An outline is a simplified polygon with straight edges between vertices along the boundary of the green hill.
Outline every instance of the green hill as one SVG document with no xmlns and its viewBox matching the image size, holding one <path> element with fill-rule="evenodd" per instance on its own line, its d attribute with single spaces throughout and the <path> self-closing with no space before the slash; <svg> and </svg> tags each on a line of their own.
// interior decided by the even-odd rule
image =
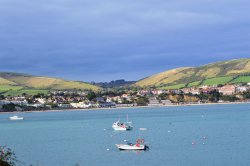
<svg viewBox="0 0 250 166">
<path fill-rule="evenodd" d="M 163 89 L 174 89 L 178 88 L 195 86 L 204 85 L 212 85 L 219 84 L 249 82 L 250 80 L 250 58 L 245 59 L 240 59 L 227 61 L 208 64 L 203 66 L 195 67 L 187 67 L 174 69 L 163 72 L 146 78 L 139 81 L 134 85 L 144 87 L 157 87 Z"/>
<path fill-rule="evenodd" d="M 24 74 L 16 73 L 4 72 L 0 72 L 0 93 L 4 93 L 6 95 L 12 95 L 26 93 L 31 94 L 42 93 L 46 93 L 50 90 L 63 90 L 80 89 L 85 90 L 89 89 L 95 91 L 101 90 L 100 89 L 100 88 L 96 86 L 83 82 L 74 81 L 70 81 L 62 79 L 46 77 L 35 76 Z"/>
</svg>

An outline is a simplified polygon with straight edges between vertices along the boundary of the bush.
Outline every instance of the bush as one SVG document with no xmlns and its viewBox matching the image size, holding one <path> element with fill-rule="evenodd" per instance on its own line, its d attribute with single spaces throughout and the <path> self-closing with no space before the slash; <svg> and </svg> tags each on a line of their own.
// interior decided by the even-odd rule
<svg viewBox="0 0 250 166">
<path fill-rule="evenodd" d="M 17 159 L 16 158 L 15 154 L 11 149 L 4 147 L 0 146 L 0 166 L 16 166 L 17 164 L 18 163 L 19 163 Z"/>
<path fill-rule="evenodd" d="M 16 105 L 12 103 L 8 104 L 6 104 L 2 106 L 2 109 L 6 111 L 16 111 L 15 105 L 16 107 Z"/>
</svg>

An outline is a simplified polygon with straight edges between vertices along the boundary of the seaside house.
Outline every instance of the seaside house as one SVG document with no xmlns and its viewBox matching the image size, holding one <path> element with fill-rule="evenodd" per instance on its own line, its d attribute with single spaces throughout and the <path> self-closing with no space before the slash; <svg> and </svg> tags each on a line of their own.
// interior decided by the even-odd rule
<svg viewBox="0 0 250 166">
<path fill-rule="evenodd" d="M 236 92 L 239 93 L 248 91 L 250 88 L 247 86 L 239 86 L 237 87 L 236 88 Z"/>
<path fill-rule="evenodd" d="M 165 92 L 162 90 L 152 90 L 151 93 L 155 95 L 159 95 Z"/>
<path fill-rule="evenodd" d="M 181 89 L 184 94 L 200 94 L 200 90 L 199 89 L 191 88 L 184 88 L 182 89 Z"/>
<path fill-rule="evenodd" d="M 99 104 L 98 102 L 98 107 L 101 108 L 107 108 L 116 107 L 116 104 L 113 102 L 100 102 Z"/>
<path fill-rule="evenodd" d="M 60 108 L 67 109 L 72 108 L 71 104 L 65 104 L 62 103 L 58 104 L 59 109 Z"/>
<path fill-rule="evenodd" d="M 156 97 L 151 97 L 149 98 L 149 102 L 148 106 L 157 106 L 162 105 Z"/>
<path fill-rule="evenodd" d="M 90 103 L 81 102 L 77 103 L 70 103 L 71 107 L 76 108 L 91 108 L 92 106 L 92 104 Z"/>
<path fill-rule="evenodd" d="M 132 107 L 137 106 L 137 103 L 134 103 L 130 104 L 116 104 L 116 107 Z"/>
<path fill-rule="evenodd" d="M 173 105 L 173 103 L 169 100 L 161 100 L 162 105 Z"/>
<path fill-rule="evenodd" d="M 236 93 L 236 86 L 234 85 L 225 85 L 225 86 L 218 88 L 219 92 L 223 94 L 224 95 L 232 95 Z"/>
</svg>

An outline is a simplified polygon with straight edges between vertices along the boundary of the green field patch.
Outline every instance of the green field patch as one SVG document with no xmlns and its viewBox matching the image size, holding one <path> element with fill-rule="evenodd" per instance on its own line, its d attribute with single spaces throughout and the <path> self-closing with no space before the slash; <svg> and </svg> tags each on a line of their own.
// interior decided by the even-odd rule
<svg viewBox="0 0 250 166">
<path fill-rule="evenodd" d="M 10 90 L 3 94 L 6 96 L 20 96 L 25 93 L 25 94 L 30 95 L 35 95 L 40 93 L 41 94 L 48 94 L 49 91 L 47 90 L 30 90 L 25 89 L 21 90 Z"/>
<path fill-rule="evenodd" d="M 250 76 L 240 76 L 230 82 L 231 83 L 249 83 L 250 81 Z"/>
<path fill-rule="evenodd" d="M 0 85 L 0 92 L 12 90 L 20 90 L 24 88 L 21 86 L 5 85 Z"/>
<path fill-rule="evenodd" d="M 234 77 L 229 76 L 227 77 L 218 77 L 204 80 L 202 83 L 202 85 L 209 85 L 209 86 L 221 84 L 225 84 L 230 82 L 233 78 Z"/>
<path fill-rule="evenodd" d="M 201 81 L 194 81 L 196 82 L 192 82 L 187 85 L 187 87 L 192 87 L 199 86 L 201 83 Z"/>
<path fill-rule="evenodd" d="M 176 84 L 178 85 L 165 86 L 158 88 L 162 90 L 167 90 L 180 89 L 184 87 L 185 87 L 186 84 Z"/>
</svg>

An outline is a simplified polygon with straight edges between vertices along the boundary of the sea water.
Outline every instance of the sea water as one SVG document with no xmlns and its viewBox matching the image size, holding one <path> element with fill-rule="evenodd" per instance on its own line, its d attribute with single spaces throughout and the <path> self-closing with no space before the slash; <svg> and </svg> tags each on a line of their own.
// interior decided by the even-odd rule
<svg viewBox="0 0 250 166">
<path fill-rule="evenodd" d="M 250 165 L 250 104 L 230 104 L 226 105 L 213 105 L 191 106 L 147 108 L 114 109 L 106 110 L 72 111 L 52 112 L 18 113 L 19 116 L 25 116 L 25 121 L 11 121 L 8 119 L 14 113 L 4 114 L 0 114 L 0 145 L 9 147 L 15 152 L 19 160 L 23 162 L 27 165 L 42 166 L 72 166 L 76 165 L 85 166 L 97 166 L 101 165 L 110 166 L 133 166 L 137 165 L 150 166 L 239 166 L 245 166 Z M 144 138 L 146 143 L 151 148 L 147 151 L 119 151 L 114 144 L 120 143 L 124 143 L 125 140 L 133 142 L 138 138 Z M 112 127 L 112 123 L 119 119 L 125 122 L 128 114 L 129 121 L 133 122 L 134 129 L 131 131 L 113 131 Z M 146 128 L 147 130 L 141 132 L 139 128 Z"/>
</svg>

